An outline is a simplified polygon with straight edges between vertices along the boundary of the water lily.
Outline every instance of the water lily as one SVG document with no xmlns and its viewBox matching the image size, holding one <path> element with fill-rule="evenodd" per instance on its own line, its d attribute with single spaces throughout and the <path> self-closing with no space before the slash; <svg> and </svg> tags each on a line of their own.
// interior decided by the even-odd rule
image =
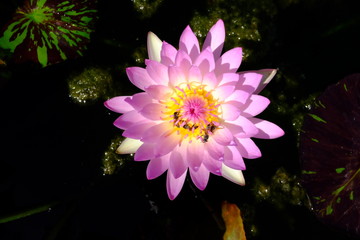
<svg viewBox="0 0 360 240">
<path fill-rule="evenodd" d="M 221 54 L 225 38 L 225 29 L 223 21 L 219 20 L 210 30 L 201 49 L 197 38 L 189 25 L 185 29 L 180 38 L 178 50 L 167 42 L 161 40 L 153 33 L 149 32 L 147 44 L 149 59 L 145 60 L 146 68 L 130 67 L 125 70 L 131 82 L 143 91 L 132 96 L 123 96 L 115 97 L 105 102 L 105 106 L 111 110 L 123 114 L 113 123 L 117 127 L 124 130 L 123 135 L 126 139 L 122 142 L 117 151 L 122 154 L 134 153 L 134 161 L 150 160 L 146 173 L 148 179 L 154 179 L 167 171 L 167 192 L 170 199 L 176 198 L 182 187 L 188 171 L 194 184 L 201 190 L 205 189 L 208 182 L 210 173 L 224 177 L 237 184 L 244 185 L 245 181 L 241 170 L 245 170 L 244 158 L 253 159 L 261 156 L 261 152 L 251 138 L 261 138 L 270 139 L 279 137 L 284 134 L 283 130 L 271 122 L 254 117 L 263 111 L 271 103 L 268 99 L 258 94 L 277 72 L 273 69 L 267 69 L 256 71 L 236 72 L 240 65 L 242 58 L 242 49 L 238 47 Z"/>
</svg>

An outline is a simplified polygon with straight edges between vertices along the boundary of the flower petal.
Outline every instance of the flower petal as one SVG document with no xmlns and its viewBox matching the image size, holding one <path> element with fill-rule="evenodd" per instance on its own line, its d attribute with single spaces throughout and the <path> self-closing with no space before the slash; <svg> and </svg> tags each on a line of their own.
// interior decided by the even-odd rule
<svg viewBox="0 0 360 240">
<path fill-rule="evenodd" d="M 205 75 L 203 78 L 202 84 L 207 86 L 207 88 L 205 88 L 209 91 L 213 90 L 219 83 L 219 79 L 216 76 L 214 72 L 210 72 L 206 74 Z"/>
<path fill-rule="evenodd" d="M 235 73 L 239 67 L 241 63 L 242 59 L 242 49 L 238 47 L 230 50 L 226 52 L 216 61 L 216 65 L 215 70 L 216 75 L 219 75 L 224 73 L 229 72 Z"/>
<path fill-rule="evenodd" d="M 170 44 L 169 44 L 164 41 L 162 46 L 161 55 L 161 63 L 167 66 L 173 65 L 175 62 L 175 58 L 177 54 L 177 49 Z"/>
<path fill-rule="evenodd" d="M 280 137 L 284 135 L 284 131 L 279 127 L 273 123 L 272 123 L 268 121 L 256 118 L 253 118 L 248 120 L 252 121 L 259 130 L 259 132 L 253 137 L 257 138 L 268 139 L 272 139 Z"/>
<path fill-rule="evenodd" d="M 178 178 L 183 175 L 183 173 L 187 170 L 188 166 L 187 162 L 181 153 L 178 149 L 177 149 L 168 154 L 170 157 L 169 168 L 175 178 Z"/>
<path fill-rule="evenodd" d="M 250 93 L 251 94 L 257 89 L 263 76 L 263 75 L 257 73 L 253 71 L 249 72 L 242 72 L 238 73 L 239 77 L 239 80 L 237 85 L 236 88 L 237 89 L 243 90 Z"/>
<path fill-rule="evenodd" d="M 239 116 L 236 120 L 232 121 L 228 121 L 224 123 L 224 127 L 225 126 L 232 132 L 235 137 L 242 138 L 246 138 L 255 136 L 259 131 L 257 127 L 253 124 L 253 122 L 246 118 L 242 116 Z"/>
<path fill-rule="evenodd" d="M 154 143 L 143 143 L 138 149 L 135 153 L 134 157 L 134 161 L 142 161 L 149 160 L 153 158 L 154 158 L 155 154 L 154 153 Z"/>
<path fill-rule="evenodd" d="M 149 32 L 147 36 L 147 46 L 149 59 L 160 62 L 161 58 L 160 59 L 160 54 L 162 46 L 162 42 L 154 33 L 150 32 Z"/>
<path fill-rule="evenodd" d="M 222 176 L 227 179 L 233 182 L 242 186 L 246 185 L 245 184 L 245 180 L 241 170 L 231 169 L 233 168 L 227 167 L 224 163 L 222 166 Z"/>
<path fill-rule="evenodd" d="M 145 118 L 156 121 L 157 120 L 161 120 L 162 112 L 164 110 L 164 106 L 160 104 L 156 103 L 152 103 L 148 104 L 144 107 L 143 108 L 140 112 Z"/>
<path fill-rule="evenodd" d="M 207 168 L 203 165 L 201 165 L 198 170 L 199 171 L 194 171 L 191 167 L 190 170 L 190 176 L 193 182 L 198 189 L 203 190 L 206 188 L 207 184 L 209 179 L 210 173 Z"/>
<path fill-rule="evenodd" d="M 147 121 L 149 122 L 144 122 L 136 123 L 132 125 L 124 131 L 122 135 L 125 137 L 136 139 L 141 139 L 144 133 L 151 127 L 155 125 L 155 123 L 153 122 Z"/>
<path fill-rule="evenodd" d="M 234 137 L 232 133 L 225 127 L 223 128 L 217 129 L 213 135 L 212 136 L 216 142 L 220 144 L 221 145 L 225 146 L 232 145 L 234 140 Z"/>
<path fill-rule="evenodd" d="M 151 180 L 152 179 L 156 178 L 164 173 L 169 167 L 169 154 L 164 156 L 163 156 L 160 158 L 151 159 L 147 167 L 146 173 L 147 179 Z"/>
<path fill-rule="evenodd" d="M 178 145 L 180 141 L 180 137 L 178 134 L 174 133 L 168 134 L 170 133 L 166 132 L 156 141 L 156 145 L 154 150 L 155 152 L 155 156 L 158 157 L 165 155 L 174 150 L 174 148 Z"/>
<path fill-rule="evenodd" d="M 276 69 L 261 69 L 263 70 L 259 70 L 255 72 L 263 75 L 259 86 L 258 87 L 254 92 L 256 94 L 262 91 L 262 90 L 272 79 L 275 75 L 277 71 Z"/>
<path fill-rule="evenodd" d="M 119 147 L 117 148 L 116 153 L 121 154 L 128 154 L 135 153 L 143 143 L 142 141 L 136 139 L 126 138 L 121 142 L 121 143 Z"/>
<path fill-rule="evenodd" d="M 214 58 L 217 59 L 220 57 L 224 43 L 225 37 L 225 30 L 224 23 L 222 20 L 218 20 L 211 28 L 207 35 L 203 45 L 203 49 L 210 47 L 212 50 L 214 54 Z"/>
<path fill-rule="evenodd" d="M 175 65 L 181 69 L 184 73 L 187 73 L 192 64 L 192 61 L 190 57 L 185 51 L 181 50 L 180 49 L 177 53 L 175 60 Z"/>
<path fill-rule="evenodd" d="M 212 158 L 219 161 L 223 159 L 224 155 L 224 146 L 219 144 L 211 137 L 210 137 L 208 141 L 207 143 L 206 141 L 205 148 L 206 150 Z"/>
<path fill-rule="evenodd" d="M 210 155 L 209 156 L 205 150 L 204 152 L 203 164 L 207 169 L 207 170 L 216 175 L 221 176 L 221 171 L 223 162 L 213 159 Z"/>
<path fill-rule="evenodd" d="M 235 138 L 236 146 L 242 156 L 243 157 L 249 159 L 253 159 L 261 157 L 261 153 L 259 149 L 253 141 L 249 138 Z"/>
<path fill-rule="evenodd" d="M 238 90 L 238 89 L 234 91 L 232 91 L 234 92 L 225 99 L 225 100 L 229 102 L 230 100 L 232 103 L 237 102 L 241 104 L 234 104 L 238 107 L 245 104 L 251 95 L 249 92 L 242 90 Z"/>
<path fill-rule="evenodd" d="M 146 92 L 143 92 L 135 94 L 133 96 L 125 99 L 125 103 L 126 102 L 132 106 L 135 110 L 140 111 L 145 106 L 151 103 L 152 103 L 152 99 Z"/>
<path fill-rule="evenodd" d="M 223 85 L 214 89 L 213 94 L 213 96 L 221 101 L 225 100 L 226 98 L 234 92 L 235 88 L 235 86 L 231 85 Z"/>
<path fill-rule="evenodd" d="M 179 46 L 179 50 L 183 50 L 184 51 L 190 56 L 193 61 L 196 59 L 199 54 L 200 50 L 199 43 L 197 38 L 191 29 L 190 26 L 187 26 L 183 32 L 180 38 Z"/>
<path fill-rule="evenodd" d="M 134 124 L 139 122 L 146 121 L 148 121 L 142 115 L 137 112 L 137 111 L 134 110 L 126 113 L 125 113 L 116 119 L 113 124 L 117 127 L 125 130 Z"/>
<path fill-rule="evenodd" d="M 228 102 L 221 104 L 222 114 L 224 119 L 228 121 L 233 121 L 237 119 L 241 113 L 239 107 L 237 107 L 235 103 L 234 105 L 231 100 L 230 102 Z"/>
<path fill-rule="evenodd" d="M 270 101 L 268 98 L 258 95 L 253 94 L 250 98 L 242 111 L 242 115 L 246 117 L 252 117 L 257 115 L 264 111 L 270 103 Z"/>
<path fill-rule="evenodd" d="M 188 165 L 195 171 L 197 171 L 202 163 L 203 160 L 204 144 L 196 142 L 192 142 L 187 145 L 187 154 L 186 159 L 187 157 Z"/>
<path fill-rule="evenodd" d="M 173 126 L 168 122 L 162 122 L 150 128 L 144 133 L 141 139 L 144 142 L 154 142 L 159 141 L 157 140 Z"/>
<path fill-rule="evenodd" d="M 187 79 L 184 73 L 181 69 L 181 68 L 174 66 L 170 66 L 168 70 L 169 70 L 169 81 L 171 85 L 171 86 L 175 87 L 179 85 L 181 84 L 179 83 L 184 83 L 188 80 Z"/>
<path fill-rule="evenodd" d="M 155 83 L 162 85 L 168 85 L 169 80 L 168 73 L 168 67 L 163 64 L 156 61 L 151 60 L 147 60 L 145 61 L 146 65 L 146 70 L 153 81 Z"/>
<path fill-rule="evenodd" d="M 202 80 L 202 75 L 200 70 L 196 65 L 195 67 L 194 65 L 190 67 L 188 75 L 188 81 L 189 83 L 194 82 L 201 82 Z"/>
<path fill-rule="evenodd" d="M 130 67 L 126 69 L 126 72 L 130 81 L 137 87 L 142 90 L 151 85 L 155 84 L 155 83 L 149 75 L 146 69 L 138 67 Z"/>
<path fill-rule="evenodd" d="M 207 73 L 213 71 L 215 67 L 215 62 L 213 53 L 212 53 L 210 48 L 205 48 L 196 59 L 194 63 L 195 66 L 198 66 L 201 71 L 203 76 Z"/>
<path fill-rule="evenodd" d="M 133 110 L 133 107 L 131 106 L 126 102 L 124 100 L 130 96 L 119 96 L 110 99 L 104 102 L 105 107 L 106 107 L 112 111 L 119 113 L 123 113 L 128 112 Z"/>
<path fill-rule="evenodd" d="M 166 100 L 170 98 L 173 92 L 174 91 L 170 88 L 166 86 L 162 85 L 152 85 L 146 88 L 145 87 L 145 91 L 154 99 L 159 100 Z"/>
<path fill-rule="evenodd" d="M 170 170 L 167 173 L 167 178 L 166 185 L 168 196 L 170 200 L 174 200 L 177 196 L 181 190 L 183 186 L 185 179 L 187 171 L 181 176 L 179 178 L 175 178 Z"/>
<path fill-rule="evenodd" d="M 238 149 L 234 146 L 228 146 L 230 147 L 226 147 L 224 153 L 224 164 L 228 167 L 239 170 L 244 170 L 246 169 L 244 161 Z"/>
</svg>

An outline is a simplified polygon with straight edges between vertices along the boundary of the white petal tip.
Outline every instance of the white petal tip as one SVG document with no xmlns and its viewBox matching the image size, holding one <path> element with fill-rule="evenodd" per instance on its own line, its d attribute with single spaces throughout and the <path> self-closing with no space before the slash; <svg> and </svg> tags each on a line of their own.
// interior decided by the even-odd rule
<svg viewBox="0 0 360 240">
<path fill-rule="evenodd" d="M 154 60 L 160 62 L 161 60 L 161 56 L 162 42 L 154 33 L 150 32 L 149 32 L 147 36 L 147 46 L 149 59 Z"/>
<path fill-rule="evenodd" d="M 245 184 L 245 180 L 241 170 L 239 170 L 233 169 L 223 164 L 222 167 L 222 176 L 227 179 L 233 182 L 242 186 L 246 185 Z"/>
<path fill-rule="evenodd" d="M 125 138 L 121 143 L 119 147 L 117 148 L 116 153 L 121 154 L 128 154 L 135 153 L 138 149 L 143 143 L 142 141 L 135 139 L 129 138 Z"/>
</svg>

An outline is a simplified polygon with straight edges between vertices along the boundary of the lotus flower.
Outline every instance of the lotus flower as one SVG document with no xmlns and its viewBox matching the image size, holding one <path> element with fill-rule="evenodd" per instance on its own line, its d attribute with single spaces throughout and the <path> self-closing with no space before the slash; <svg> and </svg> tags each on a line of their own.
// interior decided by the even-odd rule
<svg viewBox="0 0 360 240">
<path fill-rule="evenodd" d="M 105 102 L 105 106 L 111 110 L 123 114 L 113 123 L 117 127 L 124 130 L 123 135 L 126 139 L 122 142 L 117 151 L 122 154 L 135 153 L 134 160 L 139 161 L 150 160 L 146 173 L 148 179 L 154 179 L 168 170 L 166 183 L 168 196 L 172 200 L 179 194 L 188 171 L 193 182 L 201 191 L 206 188 L 210 173 L 221 176 L 243 186 L 245 181 L 241 170 L 245 170 L 244 158 L 251 159 L 261 157 L 261 152 L 250 137 L 271 139 L 279 137 L 284 134 L 282 129 L 270 122 L 253 117 L 265 110 L 270 101 L 266 98 L 257 94 L 271 79 L 275 74 L 277 70 L 270 69 L 236 73 L 242 59 L 242 48 L 234 48 L 221 55 L 225 37 L 225 29 L 223 21 L 219 20 L 209 31 L 201 50 L 197 39 L 190 26 L 186 27 L 181 36 L 178 50 L 166 42 L 161 40 L 153 33 L 149 32 L 147 41 L 149 58 L 145 62 L 147 68 L 133 67 L 125 69 L 131 82 L 143 91 L 132 96 L 123 96 L 115 97 Z"/>
</svg>

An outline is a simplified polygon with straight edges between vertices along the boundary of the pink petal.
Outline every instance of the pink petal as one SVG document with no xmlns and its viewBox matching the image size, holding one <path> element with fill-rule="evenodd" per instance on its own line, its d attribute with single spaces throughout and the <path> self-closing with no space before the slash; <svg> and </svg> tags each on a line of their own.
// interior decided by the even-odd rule
<svg viewBox="0 0 360 240">
<path fill-rule="evenodd" d="M 162 85 L 152 85 L 146 88 L 145 87 L 145 91 L 154 99 L 159 100 L 168 100 L 171 96 L 173 92 L 174 91 L 170 88 L 166 86 Z"/>
<path fill-rule="evenodd" d="M 153 81 L 155 83 L 156 83 L 160 85 L 168 85 L 169 80 L 168 73 L 168 67 L 163 64 L 156 61 L 148 60 L 145 61 L 146 65 L 146 70 Z"/>
<path fill-rule="evenodd" d="M 217 87 L 213 92 L 213 96 L 221 101 L 225 100 L 226 98 L 234 92 L 235 88 L 235 86 L 231 85 L 224 85 Z"/>
<path fill-rule="evenodd" d="M 172 128 L 172 124 L 171 124 L 168 122 L 161 122 L 161 123 L 154 126 L 148 129 L 143 135 L 141 139 L 144 142 L 155 142 L 164 134 L 170 129 Z"/>
<path fill-rule="evenodd" d="M 240 111 L 239 107 L 236 106 L 236 104 L 234 104 L 231 102 L 227 102 L 223 104 L 221 104 L 222 114 L 224 119 L 228 121 L 232 121 L 236 120 L 239 116 L 241 112 Z"/>
<path fill-rule="evenodd" d="M 155 83 L 149 75 L 146 69 L 138 67 L 130 67 L 126 69 L 126 72 L 130 81 L 137 87 L 142 90 L 143 90 L 150 85 L 156 84 Z"/>
<path fill-rule="evenodd" d="M 149 32 L 147 36 L 147 46 L 149 59 L 154 60 L 160 62 L 160 53 L 162 44 L 161 40 L 154 34 L 155 33 Z"/>
<path fill-rule="evenodd" d="M 259 95 L 255 95 L 253 94 L 248 101 L 249 102 L 245 105 L 245 109 L 242 112 L 243 115 L 247 117 L 252 117 L 257 115 L 264 111 L 266 109 L 270 102 L 270 100 L 265 97 Z"/>
<path fill-rule="evenodd" d="M 260 86 L 259 84 L 258 88 L 253 92 L 257 94 L 257 93 L 261 92 L 264 87 L 270 82 L 275 75 L 277 71 L 276 69 L 261 69 L 263 70 L 259 70 L 255 72 L 263 75 L 261 79 Z"/>
<path fill-rule="evenodd" d="M 184 73 L 181 69 L 181 68 L 174 66 L 170 66 L 169 69 L 169 79 L 170 83 L 174 88 L 182 83 L 186 83 L 187 79 Z"/>
<path fill-rule="evenodd" d="M 224 100 L 228 101 L 226 102 L 233 102 L 231 103 L 237 102 L 241 104 L 233 104 L 236 105 L 238 107 L 240 107 L 245 104 L 251 95 L 249 92 L 242 90 L 236 90 Z"/>
<path fill-rule="evenodd" d="M 167 66 L 173 65 L 175 63 L 175 59 L 177 52 L 176 48 L 169 44 L 165 42 L 163 42 L 161 53 L 161 63 Z"/>
<path fill-rule="evenodd" d="M 212 27 L 208 33 L 204 42 L 203 49 L 210 47 L 212 50 L 214 54 L 215 59 L 217 59 L 220 57 L 222 50 L 225 38 L 225 29 L 224 24 L 222 20 L 218 20 L 216 24 L 212 26 Z"/>
<path fill-rule="evenodd" d="M 237 85 L 236 88 L 250 93 L 250 94 L 254 92 L 258 87 L 260 83 L 262 76 L 263 75 L 253 72 L 240 72 L 239 75 L 239 80 Z"/>
<path fill-rule="evenodd" d="M 177 196 L 181 190 L 183 186 L 187 172 L 186 172 L 181 176 L 179 178 L 175 178 L 170 170 L 167 173 L 167 178 L 166 185 L 168 196 L 170 200 L 174 200 Z"/>
<path fill-rule="evenodd" d="M 215 62 L 213 53 L 212 53 L 210 48 L 206 48 L 208 49 L 203 50 L 200 54 L 196 59 L 194 63 L 195 66 L 198 66 L 202 73 L 202 75 L 204 75 L 209 72 L 213 71 L 215 67 Z"/>
<path fill-rule="evenodd" d="M 190 57 L 185 51 L 181 50 L 180 49 L 177 53 L 175 60 L 175 62 L 176 66 L 180 68 L 184 73 L 188 72 L 188 71 L 192 64 L 192 61 Z"/>
<path fill-rule="evenodd" d="M 217 76 L 226 72 L 230 72 L 235 73 L 239 67 L 241 63 L 242 59 L 242 49 L 238 47 L 230 50 L 224 53 L 216 62 L 216 65 L 215 72 Z"/>
<path fill-rule="evenodd" d="M 214 159 L 210 156 L 208 155 L 206 151 L 204 151 L 203 165 L 207 168 L 207 170 L 216 175 L 221 176 L 222 161 L 219 161 Z"/>
<path fill-rule="evenodd" d="M 219 161 L 223 159 L 224 155 L 224 146 L 219 144 L 210 136 L 209 140 L 208 141 L 205 145 L 205 148 L 206 150 L 212 158 Z"/>
<path fill-rule="evenodd" d="M 140 112 L 145 118 L 156 121 L 157 120 L 161 120 L 162 112 L 164 110 L 164 106 L 160 104 L 156 103 L 152 103 L 148 104 L 144 107 L 143 108 Z"/>
<path fill-rule="evenodd" d="M 175 178 L 178 178 L 184 174 L 188 167 L 186 159 L 184 159 L 184 158 L 180 151 L 178 149 L 173 151 L 169 154 L 170 156 L 170 161 L 169 168 Z"/>
<path fill-rule="evenodd" d="M 123 113 L 128 112 L 133 110 L 133 106 L 132 108 L 128 103 L 124 101 L 126 99 L 124 98 L 129 98 L 129 96 L 119 96 L 110 99 L 104 102 L 105 107 L 106 107 L 112 111 L 119 113 Z"/>
<path fill-rule="evenodd" d="M 131 126 L 135 123 L 145 121 L 147 121 L 143 116 L 136 111 L 134 111 L 136 110 L 125 113 L 116 119 L 113 124 L 117 127 L 125 130 Z"/>
<path fill-rule="evenodd" d="M 155 123 L 153 122 L 143 122 L 139 123 L 135 123 L 125 130 L 122 135 L 125 137 L 136 139 L 141 139 L 143 135 L 150 127 L 154 126 Z"/>
<path fill-rule="evenodd" d="M 155 156 L 158 157 L 165 155 L 174 150 L 175 147 L 179 144 L 181 139 L 179 135 L 175 133 L 170 133 L 166 132 L 156 141 L 156 145 L 154 150 L 155 152 Z"/>
<path fill-rule="evenodd" d="M 228 84 L 230 84 L 236 86 L 237 82 L 238 84 L 239 79 L 239 75 L 236 73 L 231 73 L 225 72 L 227 73 L 224 73 L 218 76 L 218 79 L 220 79 L 219 85 Z"/>
<path fill-rule="evenodd" d="M 268 139 L 272 139 L 280 137 L 284 135 L 284 131 L 279 127 L 273 123 L 272 123 L 268 121 L 256 118 L 253 118 L 249 120 L 252 121 L 259 130 L 259 132 L 253 137 L 257 138 Z"/>
<path fill-rule="evenodd" d="M 187 157 L 188 165 L 195 171 L 197 171 L 202 163 L 203 160 L 204 144 L 196 142 L 191 142 L 193 143 L 189 143 L 187 147 Z"/>
<path fill-rule="evenodd" d="M 232 146 L 230 146 L 225 148 L 224 163 L 227 166 L 234 169 L 240 170 L 244 170 L 246 169 L 244 161 L 239 151 L 236 147 Z"/>
<path fill-rule="evenodd" d="M 193 66 L 190 67 L 188 75 L 188 81 L 189 83 L 194 82 L 201 82 L 202 80 L 202 75 L 199 68 L 198 67 L 193 65 Z"/>
<path fill-rule="evenodd" d="M 215 89 L 218 84 L 219 84 L 219 80 L 216 76 L 214 72 L 210 72 L 206 74 L 203 78 L 202 84 L 208 86 L 209 90 Z"/>
<path fill-rule="evenodd" d="M 238 138 L 234 140 L 237 144 L 237 146 L 236 146 L 242 156 L 242 157 L 250 159 L 258 158 L 261 157 L 261 153 L 259 149 L 253 141 L 249 138 Z"/>
<path fill-rule="evenodd" d="M 257 127 L 253 124 L 253 122 L 246 118 L 242 116 L 239 116 L 236 120 L 232 121 L 228 121 L 224 123 L 224 127 L 225 125 L 232 133 L 235 137 L 242 138 L 246 138 L 255 136 L 259 131 Z"/>
<path fill-rule="evenodd" d="M 169 154 L 164 156 L 163 156 L 160 158 L 151 159 L 147 167 L 146 173 L 147 179 L 151 180 L 152 179 L 156 178 L 164 173 L 169 167 Z"/>
<path fill-rule="evenodd" d="M 153 158 L 154 158 L 155 154 L 154 153 L 154 143 L 143 143 L 136 152 L 134 156 L 134 160 L 137 161 L 142 161 L 149 160 Z"/>
<path fill-rule="evenodd" d="M 190 168 L 190 176 L 193 182 L 198 189 L 203 190 L 206 188 L 207 184 L 209 179 L 210 173 L 204 165 L 201 165 L 198 170 L 199 171 L 195 171 Z"/>
<path fill-rule="evenodd" d="M 135 110 L 139 111 L 145 107 L 147 105 L 151 103 L 152 103 L 152 99 L 146 92 L 142 92 L 140 93 L 134 94 L 133 96 L 125 99 L 125 103 L 126 102 L 132 106 Z"/>
<path fill-rule="evenodd" d="M 215 141 L 221 145 L 225 146 L 232 145 L 234 140 L 234 137 L 232 133 L 228 129 L 224 127 L 224 128 L 217 129 L 212 137 L 213 137 Z"/>
<path fill-rule="evenodd" d="M 194 61 L 199 54 L 200 51 L 199 44 L 198 40 L 193 32 L 190 27 L 191 26 L 187 26 L 183 32 L 180 38 L 179 46 L 179 50 L 182 50 L 186 52 L 191 58 Z"/>
</svg>

